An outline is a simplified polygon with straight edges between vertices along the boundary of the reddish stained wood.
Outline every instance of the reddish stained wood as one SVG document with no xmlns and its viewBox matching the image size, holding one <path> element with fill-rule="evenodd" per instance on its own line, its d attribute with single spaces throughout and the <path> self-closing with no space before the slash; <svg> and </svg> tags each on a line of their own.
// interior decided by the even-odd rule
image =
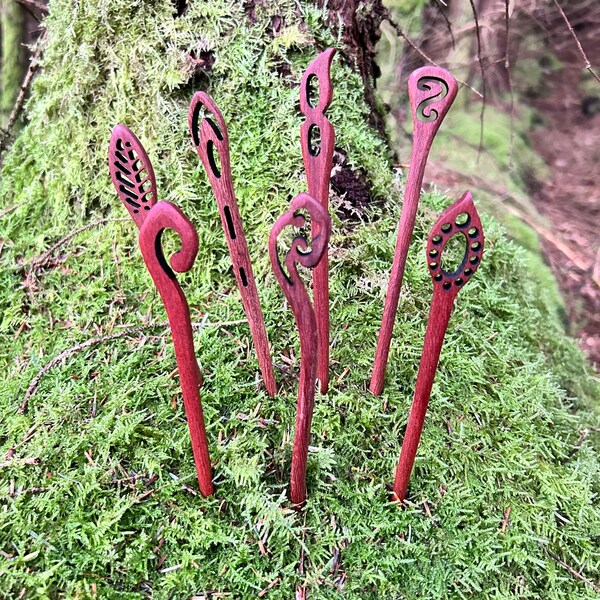
<svg viewBox="0 0 600 600">
<path fill-rule="evenodd" d="M 140 230 L 139 243 L 145 263 L 158 290 L 166 310 L 172 334 L 192 448 L 200 490 L 205 497 L 213 494 L 212 472 L 199 389 L 202 384 L 202 377 L 195 355 L 192 329 L 188 304 L 184 293 L 176 280 L 174 272 L 185 272 L 191 269 L 198 251 L 198 237 L 194 227 L 176 205 L 163 201 L 157 202 L 156 184 L 151 164 L 140 142 L 130 130 L 121 124 L 113 129 L 109 151 L 109 159 L 111 176 L 118 193 Z M 170 265 L 164 255 L 161 244 L 162 232 L 167 228 L 175 230 L 181 239 L 181 249 L 170 256 Z M 151 192 L 150 197 L 145 189 Z"/>
<path fill-rule="evenodd" d="M 156 182 L 152 165 L 145 150 L 135 134 L 125 126 L 119 124 L 112 131 L 109 148 L 109 167 L 112 180 L 118 195 L 137 225 L 141 227 L 148 213 L 158 200 Z"/>
<path fill-rule="evenodd" d="M 380 395 L 382 391 L 395 319 L 398 306 L 405 266 L 411 239 L 427 160 L 435 135 L 454 100 L 458 89 L 456 80 L 450 73 L 438 67 L 423 67 L 410 74 L 408 87 L 414 125 L 413 138 L 413 146 L 408 179 L 406 185 L 394 257 L 379 335 L 370 387 L 370 391 L 375 395 Z"/>
<path fill-rule="evenodd" d="M 322 53 L 310 63 L 303 76 L 300 91 L 300 108 L 306 118 L 301 127 L 301 143 L 307 181 L 308 193 L 318 201 L 324 209 L 328 211 L 329 190 L 335 139 L 334 128 L 326 117 L 325 112 L 332 101 L 333 91 L 330 78 L 330 68 L 336 49 L 330 48 Z M 318 360 L 317 375 L 320 381 L 321 393 L 327 393 L 329 381 L 329 333 L 330 327 L 329 312 L 328 263 L 327 247 L 323 257 L 313 272 L 313 292 L 318 334 Z M 311 86 L 315 79 L 318 84 L 318 97 L 314 98 L 311 92 Z M 314 235 L 318 234 L 318 224 L 313 222 Z"/>
<path fill-rule="evenodd" d="M 394 489 L 394 499 L 404 501 L 421 434 L 443 342 L 456 295 L 475 273 L 482 259 L 484 243 L 484 235 L 480 219 L 469 190 L 463 196 L 444 211 L 432 228 L 427 245 L 427 257 L 429 268 L 434 284 L 434 290 L 412 406 L 397 468 Z M 455 271 L 450 273 L 442 269 L 441 261 L 444 249 L 451 238 L 457 234 L 464 237 L 466 244 L 465 254 L 460 265 Z"/>
<path fill-rule="evenodd" d="M 316 200 L 307 194 L 300 194 L 292 202 L 288 211 L 278 218 L 271 231 L 269 241 L 269 254 L 275 276 L 293 311 L 299 333 L 301 352 L 301 362 L 294 443 L 292 456 L 290 494 L 291 503 L 298 505 L 306 500 L 306 470 L 310 432 L 314 404 L 318 349 L 318 337 L 316 327 L 316 316 L 308 294 L 297 271 L 297 264 L 313 269 L 322 259 L 330 236 L 331 220 L 328 214 Z M 280 262 L 277 246 L 278 236 L 288 226 L 300 227 L 304 226 L 306 219 L 299 211 L 306 211 L 310 217 L 312 229 L 310 248 L 307 240 L 301 236 L 295 237 L 284 259 L 285 268 Z"/>
<path fill-rule="evenodd" d="M 244 310 L 247 317 L 259 364 L 267 392 L 271 397 L 275 396 L 277 389 L 265 325 L 243 227 L 234 192 L 231 174 L 228 135 L 226 124 L 216 104 L 209 95 L 203 92 L 197 92 L 192 99 L 188 114 L 188 124 L 193 141 L 209 179 L 217 204 Z M 203 110 L 212 116 L 200 117 Z"/>
</svg>

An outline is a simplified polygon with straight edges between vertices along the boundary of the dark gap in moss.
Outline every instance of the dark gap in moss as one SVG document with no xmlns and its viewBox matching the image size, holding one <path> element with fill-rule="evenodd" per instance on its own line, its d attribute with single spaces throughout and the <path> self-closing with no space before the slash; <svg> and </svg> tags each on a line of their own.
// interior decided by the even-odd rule
<svg viewBox="0 0 600 600">
<path fill-rule="evenodd" d="M 372 198 L 370 192 L 371 185 L 366 175 L 363 170 L 357 170 L 351 167 L 348 163 L 347 156 L 343 150 L 336 148 L 333 159 L 334 167 L 332 171 L 331 182 L 333 189 L 338 195 L 343 196 L 343 202 L 336 208 L 336 212 L 340 219 L 347 221 L 355 221 L 359 215 L 363 215 L 364 209 L 372 203 Z"/>
<path fill-rule="evenodd" d="M 175 18 L 178 18 L 184 15 L 186 11 L 187 7 L 187 0 L 172 0 L 175 11 Z"/>
<path fill-rule="evenodd" d="M 246 0 L 243 4 L 244 11 L 251 23 L 255 23 L 257 19 L 256 12 L 256 0 Z"/>
<path fill-rule="evenodd" d="M 384 118 L 375 96 L 375 79 L 382 73 L 375 61 L 376 51 L 376 46 L 381 36 L 380 24 L 388 17 L 388 13 L 381 0 L 374 0 L 369 6 L 369 10 L 365 12 L 362 0 L 331 0 L 326 3 L 330 22 L 335 29 L 342 25 L 342 37 L 343 47 L 340 52 L 351 66 L 359 72 L 363 80 L 365 101 L 371 109 L 368 116 L 369 125 L 375 129 L 382 139 L 387 140 Z M 325 5 L 324 0 L 319 0 L 318 4 L 321 9 Z"/>
</svg>

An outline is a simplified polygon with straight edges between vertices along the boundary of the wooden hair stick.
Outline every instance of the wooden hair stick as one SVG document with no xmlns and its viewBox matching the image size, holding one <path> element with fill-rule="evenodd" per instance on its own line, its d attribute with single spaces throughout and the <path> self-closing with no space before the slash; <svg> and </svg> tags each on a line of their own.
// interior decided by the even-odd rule
<svg viewBox="0 0 600 600">
<path fill-rule="evenodd" d="M 315 312 L 297 270 L 296 263 L 308 268 L 314 268 L 322 258 L 329 240 L 331 220 L 328 214 L 317 201 L 307 194 L 300 194 L 292 202 L 288 211 L 278 218 L 271 231 L 269 239 L 269 254 L 275 276 L 293 311 L 299 333 L 301 350 L 301 362 L 294 443 L 292 456 L 290 494 L 291 503 L 298 505 L 306 500 L 306 471 L 309 441 L 314 402 L 318 350 Z M 307 211 L 311 219 L 312 231 L 310 247 L 305 237 L 301 236 L 295 237 L 285 259 L 285 270 L 279 259 L 277 245 L 278 236 L 287 226 L 302 227 L 305 223 L 305 218 L 299 211 Z M 314 233 L 317 228 L 319 234 Z"/>
<path fill-rule="evenodd" d="M 234 273 L 253 340 L 266 389 L 270 396 L 275 396 L 277 390 L 266 330 L 243 227 L 234 192 L 231 174 L 228 135 L 226 124 L 217 106 L 210 96 L 203 92 L 197 92 L 192 99 L 188 115 L 188 122 L 193 141 L 207 174 L 216 199 L 233 267 Z M 208 116 L 201 119 L 201 112 L 204 108 L 214 119 Z M 220 162 L 219 168 L 214 153 L 218 155 Z"/>
<path fill-rule="evenodd" d="M 394 499 L 404 501 L 420 438 L 443 343 L 456 296 L 477 270 L 482 258 L 484 242 L 484 236 L 480 219 L 470 194 L 468 190 L 460 199 L 444 211 L 431 230 L 427 246 L 427 259 L 434 286 L 434 290 L 412 406 L 402 447 L 394 485 Z M 453 273 L 443 270 L 441 259 L 448 241 L 457 234 L 465 238 L 466 245 L 465 254 L 459 267 Z"/>
<path fill-rule="evenodd" d="M 384 380 L 393 330 L 407 257 L 414 226 L 427 158 L 435 136 L 456 95 L 458 87 L 455 79 L 449 72 L 437 67 L 423 67 L 414 71 L 409 78 L 408 87 L 414 125 L 412 154 L 401 215 L 393 263 L 378 340 L 370 388 L 373 395 L 380 395 L 383 389 Z"/>
<path fill-rule="evenodd" d="M 195 355 L 191 322 L 187 300 L 175 277 L 174 271 L 185 272 L 191 269 L 198 251 L 198 237 L 194 227 L 177 206 L 169 202 L 158 201 L 156 184 L 152 165 L 143 147 L 135 135 L 126 126 L 118 125 L 113 129 L 109 149 L 109 162 L 111 177 L 118 194 L 136 224 L 140 228 L 139 243 L 145 263 L 158 290 L 166 310 L 171 330 L 196 469 L 200 491 L 206 497 L 213 494 L 212 472 L 199 389 L 202 384 L 202 377 Z M 162 233 L 167 228 L 175 230 L 181 239 L 181 249 L 173 254 L 168 262 L 164 255 L 161 244 Z"/>
<path fill-rule="evenodd" d="M 300 91 L 300 108 L 306 118 L 301 127 L 301 144 L 307 182 L 308 193 L 320 203 L 324 210 L 328 212 L 329 189 L 333 158 L 335 135 L 333 126 L 324 114 L 332 101 L 333 89 L 330 78 L 330 67 L 336 50 L 331 48 L 322 53 L 310 63 L 303 76 Z M 321 393 L 327 393 L 329 381 L 329 333 L 330 329 L 329 310 L 328 256 L 326 247 L 323 257 L 313 272 L 313 292 L 318 334 L 318 358 L 317 375 L 320 382 Z M 311 87 L 315 79 L 318 84 L 318 96 L 316 100 L 311 93 Z M 319 234 L 318 223 L 313 223 L 314 235 Z"/>
</svg>

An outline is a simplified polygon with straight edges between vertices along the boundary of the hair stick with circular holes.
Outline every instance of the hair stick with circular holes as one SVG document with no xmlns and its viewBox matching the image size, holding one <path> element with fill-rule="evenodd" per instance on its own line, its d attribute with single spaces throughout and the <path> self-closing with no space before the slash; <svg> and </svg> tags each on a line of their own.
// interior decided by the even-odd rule
<svg viewBox="0 0 600 600">
<path fill-rule="evenodd" d="M 484 236 L 480 219 L 469 191 L 443 212 L 432 228 L 427 245 L 427 259 L 430 272 L 434 285 L 434 290 L 415 390 L 413 402 L 402 447 L 394 485 L 394 500 L 404 501 L 421 434 L 444 339 L 456 296 L 477 270 L 483 254 Z M 449 241 L 456 235 L 463 236 L 465 244 L 465 251 L 461 264 L 452 274 L 442 269 L 442 262 L 443 253 Z"/>
</svg>

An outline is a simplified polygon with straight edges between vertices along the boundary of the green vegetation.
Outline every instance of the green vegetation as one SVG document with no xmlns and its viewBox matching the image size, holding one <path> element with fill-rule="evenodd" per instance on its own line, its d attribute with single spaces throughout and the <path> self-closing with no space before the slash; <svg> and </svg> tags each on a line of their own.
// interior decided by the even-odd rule
<svg viewBox="0 0 600 600">
<path fill-rule="evenodd" d="M 371 181 L 374 202 L 353 224 L 334 218 L 331 258 L 333 359 L 331 393 L 317 398 L 309 463 L 309 502 L 301 512 L 292 511 L 285 499 L 294 423 L 298 346 L 292 319 L 269 268 L 266 247 L 270 226 L 304 184 L 298 135 L 297 88 L 302 71 L 319 47 L 337 43 L 316 9 L 303 7 L 306 27 L 299 27 L 296 2 L 282 2 L 248 23 L 239 2 L 190 3 L 184 16 L 174 19 L 168 3 L 73 3 L 62 0 L 52 3 L 44 68 L 27 108 L 29 121 L 7 156 L 0 175 L 4 214 L 0 222 L 0 453 L 6 457 L 0 467 L 0 597 L 22 597 L 181 598 L 253 598 L 270 585 L 265 599 L 290 599 L 299 586 L 312 598 L 593 598 L 594 591 L 559 565 L 557 558 L 595 580 L 600 576 L 600 533 L 598 435 L 598 387 L 574 342 L 566 337 L 545 292 L 532 277 L 527 257 L 491 216 L 483 215 L 487 244 L 483 266 L 460 297 L 449 329 L 405 511 L 387 501 L 414 386 L 431 292 L 424 254 L 426 233 L 449 199 L 434 193 L 423 197 L 411 249 L 384 396 L 376 399 L 366 391 L 401 204 L 401 181 L 392 174 L 387 147 L 367 128 L 360 79 L 337 58 L 332 72 L 336 92 L 330 115 L 337 132 L 337 144 Z M 110 130 L 117 121 L 130 125 L 148 149 L 163 198 L 177 202 L 199 228 L 200 252 L 194 271 L 181 278 L 198 327 L 197 351 L 205 376 L 203 400 L 218 490 L 210 500 L 194 494 L 195 476 L 169 333 L 161 326 L 75 352 L 43 377 L 25 415 L 16 412 L 28 386 L 44 364 L 63 351 L 91 338 L 166 319 L 137 247 L 135 227 L 114 194 L 105 161 Z M 232 276 L 215 204 L 187 133 L 186 110 L 193 91 L 202 86 L 216 98 L 229 124 L 234 181 L 249 240 L 282 391 L 274 401 L 256 388 L 257 365 Z M 52 254 L 44 267 L 32 261 L 74 229 L 105 217 L 111 220 L 82 232 Z M 214 52 L 213 69 L 193 78 L 188 53 Z M 284 16 L 284 33 L 272 40 L 272 16 Z"/>
</svg>

